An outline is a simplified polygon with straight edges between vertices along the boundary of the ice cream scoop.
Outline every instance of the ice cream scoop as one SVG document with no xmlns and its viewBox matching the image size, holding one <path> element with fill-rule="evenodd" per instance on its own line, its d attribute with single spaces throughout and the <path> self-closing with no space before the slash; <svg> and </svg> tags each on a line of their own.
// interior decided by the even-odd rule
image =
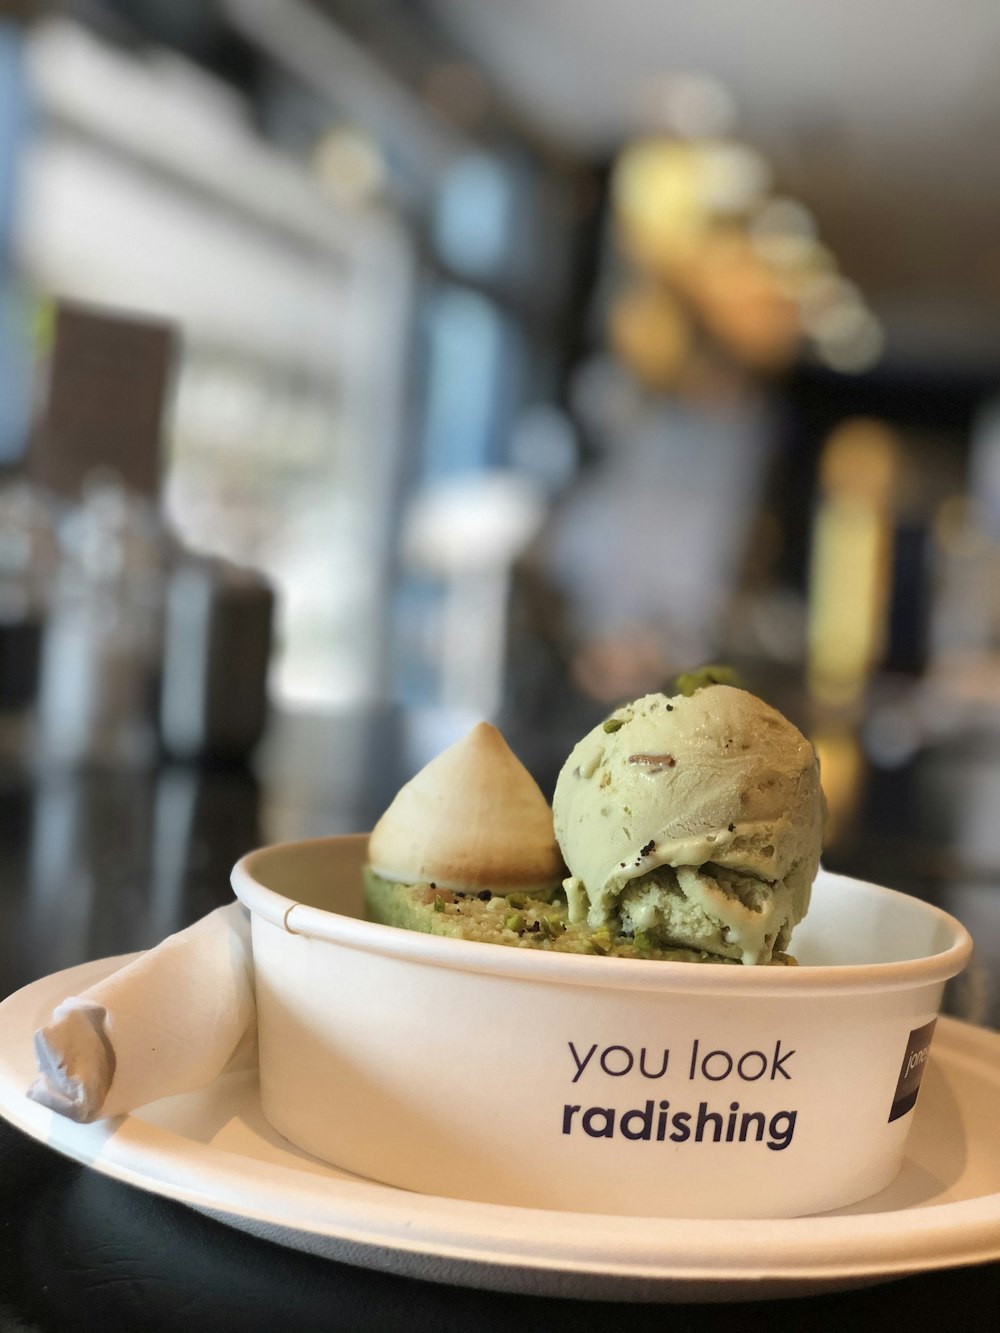
<svg viewBox="0 0 1000 1333">
<path fill-rule="evenodd" d="M 711 685 L 688 696 L 648 695 L 622 707 L 575 745 L 558 777 L 553 804 L 555 831 L 571 877 L 564 881 L 572 920 L 586 919 L 593 928 L 612 922 L 624 932 L 644 932 L 656 942 L 689 947 L 748 963 L 764 963 L 787 947 L 793 926 L 804 916 L 819 862 L 825 809 L 816 755 L 809 741 L 781 714 L 750 693 L 727 685 Z"/>
<path fill-rule="evenodd" d="M 483 722 L 429 763 L 400 790 L 369 836 L 370 871 L 385 881 L 404 884 L 431 883 L 446 889 L 539 889 L 556 887 L 565 871 L 554 836 L 551 810 L 542 792 L 495 727 Z"/>
</svg>

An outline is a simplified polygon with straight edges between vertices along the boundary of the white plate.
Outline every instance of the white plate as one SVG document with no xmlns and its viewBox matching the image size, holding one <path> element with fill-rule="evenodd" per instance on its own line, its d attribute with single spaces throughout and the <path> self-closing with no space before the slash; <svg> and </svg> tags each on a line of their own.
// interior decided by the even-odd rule
<svg viewBox="0 0 1000 1333">
<path fill-rule="evenodd" d="M 763 1299 L 866 1285 L 916 1272 L 1000 1259 L 1000 1035 L 944 1018 L 939 1023 L 903 1171 L 892 1187 L 864 1202 L 828 1215 L 784 1221 L 734 1221 L 633 1218 L 520 1209 L 410 1193 L 341 1172 L 293 1148 L 263 1121 L 254 1075 L 229 1073 L 201 1092 L 163 1100 L 117 1120 L 80 1126 L 28 1100 L 23 1093 L 34 1075 L 32 1034 L 61 999 L 94 983 L 128 959 L 113 959 L 86 964 L 35 982 L 0 1004 L 0 1113 L 26 1133 L 103 1174 L 191 1206 L 241 1230 L 314 1254 L 408 1276 L 511 1292 L 625 1300 L 708 1301 Z"/>
</svg>

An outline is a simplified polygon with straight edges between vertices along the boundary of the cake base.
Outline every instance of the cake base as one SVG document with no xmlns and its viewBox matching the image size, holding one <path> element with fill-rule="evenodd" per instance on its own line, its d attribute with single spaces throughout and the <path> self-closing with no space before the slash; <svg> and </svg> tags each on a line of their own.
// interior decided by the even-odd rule
<svg viewBox="0 0 1000 1333">
<path fill-rule="evenodd" d="M 635 959 L 743 966 L 739 960 L 656 941 L 642 931 L 633 936 L 622 935 L 609 925 L 594 929 L 585 922 L 569 922 L 566 899 L 554 892 L 551 899 L 522 892 L 491 890 L 465 893 L 439 888 L 433 883 L 405 884 L 384 879 L 366 867 L 364 877 L 367 914 L 372 921 L 409 930 L 511 947 L 541 949 L 565 953 L 594 954 Z M 786 966 L 796 964 L 791 955 L 776 953 L 769 965 Z"/>
</svg>

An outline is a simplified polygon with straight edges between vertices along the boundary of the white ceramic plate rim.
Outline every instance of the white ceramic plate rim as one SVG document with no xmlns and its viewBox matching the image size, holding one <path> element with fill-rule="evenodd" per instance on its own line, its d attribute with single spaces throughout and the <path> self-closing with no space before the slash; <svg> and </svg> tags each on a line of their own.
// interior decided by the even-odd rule
<svg viewBox="0 0 1000 1333">
<path fill-rule="evenodd" d="M 30 1136 L 112 1178 L 228 1219 L 257 1222 L 302 1249 L 309 1237 L 326 1237 L 350 1251 L 336 1256 L 363 1263 L 358 1250 L 372 1254 L 372 1265 L 392 1270 L 395 1256 L 422 1255 L 441 1262 L 473 1265 L 472 1275 L 460 1279 L 476 1285 L 475 1270 L 499 1267 L 647 1282 L 728 1284 L 864 1281 L 1000 1259 L 1000 1192 L 962 1201 L 888 1212 L 775 1220 L 653 1219 L 523 1209 L 416 1194 L 335 1173 L 304 1172 L 196 1142 L 132 1116 L 80 1126 L 28 1100 L 24 1094 L 33 1026 L 62 997 L 86 987 L 130 959 L 126 957 L 86 964 L 37 981 L 0 1004 L 0 1113 Z M 1000 1035 L 942 1017 L 934 1054 L 986 1068 L 1000 1089 Z"/>
<path fill-rule="evenodd" d="M 624 989 L 711 992 L 736 996 L 747 994 L 831 993 L 844 990 L 873 992 L 939 982 L 962 971 L 972 953 L 972 937 L 957 919 L 936 906 L 891 889 L 820 870 L 816 879 L 827 885 L 855 886 L 891 900 L 905 900 L 907 907 L 937 921 L 953 941 L 945 950 L 921 958 L 878 964 L 821 965 L 795 968 L 759 967 L 704 967 L 681 963 L 612 958 L 516 949 L 399 929 L 296 902 L 261 883 L 255 876 L 259 863 L 299 849 L 352 848 L 361 856 L 366 833 L 267 845 L 243 856 L 232 871 L 232 884 L 238 898 L 256 915 L 291 932 L 340 943 L 359 950 L 453 969 L 548 982 Z"/>
</svg>

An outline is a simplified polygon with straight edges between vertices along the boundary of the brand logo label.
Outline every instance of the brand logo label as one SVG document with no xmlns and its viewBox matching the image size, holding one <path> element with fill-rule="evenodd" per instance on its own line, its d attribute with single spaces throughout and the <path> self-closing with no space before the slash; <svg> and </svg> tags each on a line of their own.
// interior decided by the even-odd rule
<svg viewBox="0 0 1000 1333">
<path fill-rule="evenodd" d="M 935 1019 L 910 1033 L 888 1119 L 890 1124 L 910 1111 L 916 1102 L 920 1084 L 928 1058 L 931 1041 L 937 1020 Z"/>
</svg>

